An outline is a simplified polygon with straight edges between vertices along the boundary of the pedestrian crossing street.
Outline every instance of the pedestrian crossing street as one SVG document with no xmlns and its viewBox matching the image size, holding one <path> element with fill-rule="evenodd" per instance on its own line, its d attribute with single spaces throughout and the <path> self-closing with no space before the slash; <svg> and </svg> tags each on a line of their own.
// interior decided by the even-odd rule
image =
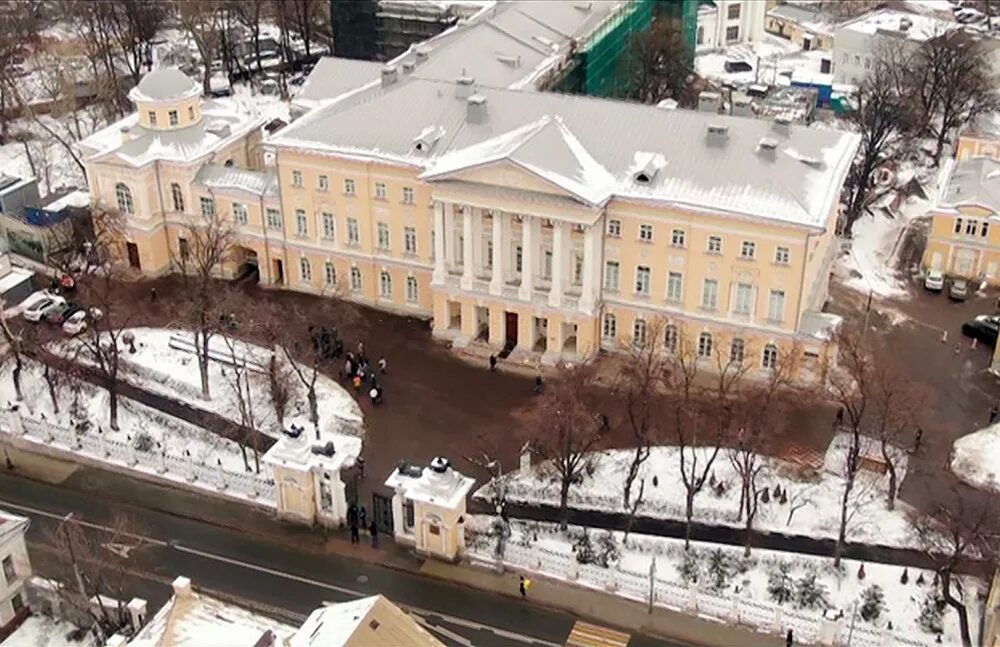
<svg viewBox="0 0 1000 647">
<path fill-rule="evenodd" d="M 631 635 L 612 629 L 577 620 L 566 642 L 566 647 L 627 647 Z"/>
</svg>

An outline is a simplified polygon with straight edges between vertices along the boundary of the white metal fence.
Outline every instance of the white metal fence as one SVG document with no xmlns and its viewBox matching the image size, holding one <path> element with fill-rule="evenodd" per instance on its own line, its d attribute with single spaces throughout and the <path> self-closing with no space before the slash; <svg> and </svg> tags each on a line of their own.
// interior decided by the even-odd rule
<svg viewBox="0 0 1000 647">
<path fill-rule="evenodd" d="M 793 630 L 797 643 L 835 645 L 846 644 L 847 636 L 851 631 L 851 645 L 859 647 L 877 647 L 891 644 L 903 647 L 921 647 L 932 644 L 933 640 L 920 640 L 914 636 L 872 627 L 858 620 L 852 631 L 848 628 L 849 619 L 834 620 L 826 618 L 817 612 L 786 607 L 769 601 L 729 594 L 719 594 L 659 578 L 654 574 L 634 572 L 617 566 L 606 568 L 593 564 L 579 564 L 574 556 L 536 546 L 529 547 L 508 543 L 499 562 L 493 555 L 470 548 L 470 557 L 473 561 L 490 565 L 506 565 L 558 579 L 570 579 L 581 585 L 612 592 L 618 595 L 648 604 L 652 593 L 652 604 L 677 611 L 696 614 L 726 623 L 733 622 L 765 632 L 783 634 L 789 627 Z"/>
<path fill-rule="evenodd" d="M 50 450 L 67 454 L 70 460 L 79 455 L 130 469 L 139 473 L 150 473 L 200 489 L 254 501 L 266 506 L 274 506 L 276 502 L 275 484 L 268 474 L 231 471 L 220 465 L 207 465 L 187 456 L 180 456 L 161 451 L 143 451 L 136 447 L 135 442 L 121 442 L 95 430 L 83 433 L 45 421 L 24 417 L 17 411 L 1 411 L 0 416 L 0 434 L 8 434 L 22 441 L 42 445 Z"/>
</svg>

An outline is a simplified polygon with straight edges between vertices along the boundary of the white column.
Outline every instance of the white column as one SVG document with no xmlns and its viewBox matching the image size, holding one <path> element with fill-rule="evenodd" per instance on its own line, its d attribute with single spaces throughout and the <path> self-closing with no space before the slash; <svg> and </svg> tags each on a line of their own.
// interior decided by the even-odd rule
<svg viewBox="0 0 1000 647">
<path fill-rule="evenodd" d="M 483 210 L 478 207 L 473 208 L 472 227 L 473 251 L 472 260 L 474 276 L 481 273 L 484 266 L 483 223 Z"/>
<path fill-rule="evenodd" d="M 463 212 L 463 272 L 461 280 L 461 288 L 464 290 L 472 290 L 474 275 L 474 243 L 473 226 L 474 210 L 472 207 L 466 206 Z"/>
<path fill-rule="evenodd" d="M 444 229 L 442 238 L 444 246 L 445 270 L 446 273 L 452 270 L 456 261 L 454 226 L 454 205 L 447 201 L 444 205 Z"/>
<path fill-rule="evenodd" d="M 535 257 L 537 253 L 539 224 L 536 218 L 524 215 L 522 223 L 522 269 L 519 296 L 521 300 L 531 301 L 533 295 L 535 266 Z"/>
<path fill-rule="evenodd" d="M 508 215 L 504 212 L 498 211 L 493 214 L 492 231 L 492 243 L 493 247 L 492 272 L 490 287 L 490 293 L 494 295 L 501 295 L 505 279 L 505 262 L 509 245 L 507 238 L 508 227 L 507 222 Z"/>
<path fill-rule="evenodd" d="M 566 257 L 567 253 L 568 232 L 566 223 L 554 219 L 553 224 L 553 244 L 552 263 L 551 286 L 549 294 L 549 305 L 556 308 L 560 307 L 563 296 L 567 261 Z"/>
<path fill-rule="evenodd" d="M 445 206 L 443 202 L 439 201 L 434 201 L 434 262 L 433 283 L 437 285 L 443 284 L 446 271 L 446 254 L 445 239 L 446 235 L 445 214 Z"/>
<path fill-rule="evenodd" d="M 597 302 L 600 283 L 601 269 L 600 261 L 601 261 L 602 221 L 599 221 L 587 229 L 584 236 L 584 245 L 582 291 L 580 301 L 580 309 L 588 313 L 592 312 Z"/>
</svg>

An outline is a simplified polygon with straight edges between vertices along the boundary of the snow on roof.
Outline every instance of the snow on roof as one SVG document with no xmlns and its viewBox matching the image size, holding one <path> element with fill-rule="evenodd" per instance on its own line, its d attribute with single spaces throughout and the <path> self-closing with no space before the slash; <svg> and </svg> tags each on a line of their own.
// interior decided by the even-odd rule
<svg viewBox="0 0 1000 647">
<path fill-rule="evenodd" d="M 352 635 L 365 620 L 377 603 L 383 599 L 379 594 L 352 601 L 329 605 L 314 610 L 290 640 L 290 647 L 339 647 L 347 644 Z"/>
<path fill-rule="evenodd" d="M 775 7 L 768 12 L 769 17 L 785 20 L 796 24 L 812 32 L 827 35 L 832 35 L 839 21 L 835 17 L 820 11 L 805 6 L 789 4 L 783 4 Z"/>
<path fill-rule="evenodd" d="M 24 517 L 18 516 L 0 509 L 0 539 L 4 539 L 9 535 L 26 530 L 29 524 L 29 520 Z"/>
<path fill-rule="evenodd" d="M 144 76 L 139 82 L 137 86 L 130 91 L 129 96 L 135 102 L 176 100 L 199 95 L 201 88 L 195 81 L 176 68 L 170 67 L 162 67 L 153 70 Z"/>
<path fill-rule="evenodd" d="M 989 208 L 995 212 L 1000 212 L 1000 161 L 985 157 L 979 157 L 960 161 L 955 163 L 945 185 L 941 190 L 940 206 L 951 207 L 963 204 L 976 204 Z"/>
<path fill-rule="evenodd" d="M 71 634 L 80 634 L 76 626 L 66 621 L 55 619 L 45 615 L 32 614 L 27 617 L 19 627 L 1 643 L 5 646 L 56 647 L 82 647 L 95 645 L 93 635 L 90 631 L 83 632 L 77 639 L 70 639 Z"/>
<path fill-rule="evenodd" d="M 335 98 L 379 79 L 382 63 L 334 57 L 321 57 L 294 98 L 293 102 L 306 108 L 314 107 L 323 101 Z"/>
<path fill-rule="evenodd" d="M 435 458 L 431 465 L 423 468 L 402 464 L 395 469 L 385 482 L 386 486 L 402 492 L 405 498 L 448 508 L 454 508 L 464 499 L 474 484 L 475 480 L 458 473 L 444 459 Z"/>
<path fill-rule="evenodd" d="M 70 192 L 43 206 L 45 210 L 56 212 L 68 207 L 79 207 L 77 208 L 87 207 L 90 203 L 90 195 L 88 191 L 79 189 Z"/>
<path fill-rule="evenodd" d="M 206 164 L 200 168 L 195 178 L 195 182 L 207 188 L 217 190 L 232 190 L 248 192 L 258 196 L 278 196 L 278 182 L 277 173 L 273 171 L 257 171 L 233 167 Z"/>
<path fill-rule="evenodd" d="M 799 331 L 800 334 L 810 336 L 820 340 L 826 341 L 831 339 L 833 335 L 841 325 L 843 318 L 838 315 L 816 311 L 804 311 L 800 320 Z"/>
<path fill-rule="evenodd" d="M 411 77 L 320 109 L 277 133 L 271 144 L 322 151 L 352 158 L 404 164 L 426 170 L 428 179 L 467 166 L 486 163 L 508 155 L 540 176 L 593 204 L 603 195 L 676 204 L 683 207 L 729 212 L 813 227 L 824 227 L 859 141 L 857 135 L 836 130 L 811 129 L 794 125 L 777 130 L 770 121 L 681 110 L 668 111 L 632 103 L 553 93 L 524 92 L 479 86 L 475 92 L 486 99 L 484 119 L 467 120 L 467 101 L 456 97 L 456 84 Z M 636 151 L 662 154 L 668 165 L 647 184 L 636 183 L 630 172 Z M 441 126 L 445 134 L 429 152 L 415 152 L 412 139 L 429 125 Z M 764 161 L 755 150 L 762 137 L 776 137 L 780 154 Z M 707 126 L 722 125 L 728 130 L 719 145 L 708 145 Z"/>
<path fill-rule="evenodd" d="M 879 33 L 890 33 L 896 36 L 904 36 L 910 40 L 921 42 L 942 34 L 951 29 L 955 28 L 956 23 L 941 20 L 930 15 L 883 8 L 858 17 L 840 25 L 839 29 L 871 35 Z M 909 20 L 909 26 L 904 32 L 900 27 Z"/>
</svg>

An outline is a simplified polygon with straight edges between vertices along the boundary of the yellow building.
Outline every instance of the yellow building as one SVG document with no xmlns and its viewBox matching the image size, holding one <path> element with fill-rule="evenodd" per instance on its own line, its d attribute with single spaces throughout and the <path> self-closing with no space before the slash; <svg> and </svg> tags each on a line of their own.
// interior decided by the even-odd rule
<svg viewBox="0 0 1000 647">
<path fill-rule="evenodd" d="M 977 157 L 954 162 L 947 180 L 943 185 L 936 204 L 930 213 L 932 219 L 923 261 L 924 268 L 943 272 L 947 275 L 969 279 L 985 280 L 992 285 L 1000 283 L 1000 224 L 996 216 L 1000 203 L 1000 161 L 986 157 Z"/>
<path fill-rule="evenodd" d="M 959 136 L 954 157 L 960 161 L 980 157 L 989 157 L 995 159 L 1000 159 L 1000 114 L 993 112 L 977 117 L 963 129 Z"/>
</svg>

